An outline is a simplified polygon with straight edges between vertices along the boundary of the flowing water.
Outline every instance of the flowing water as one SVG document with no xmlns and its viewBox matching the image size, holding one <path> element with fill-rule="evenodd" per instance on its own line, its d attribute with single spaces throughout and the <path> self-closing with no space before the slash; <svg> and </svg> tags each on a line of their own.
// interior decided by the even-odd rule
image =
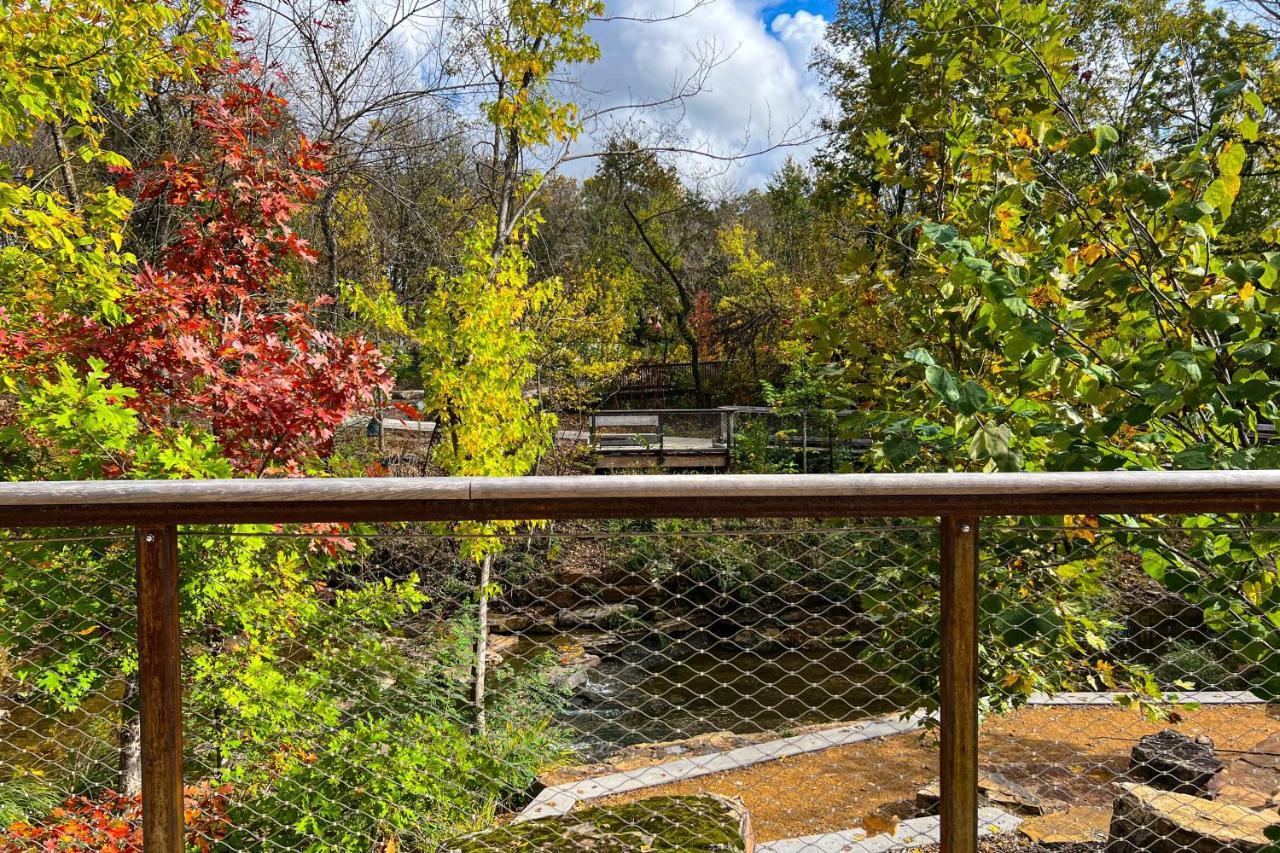
<svg viewBox="0 0 1280 853">
<path fill-rule="evenodd" d="M 699 649 L 644 651 L 606 659 L 588 672 L 586 681 L 575 693 L 562 721 L 577 733 L 578 747 L 586 757 L 599 758 L 630 744 L 679 739 L 721 730 L 745 733 L 786 730 L 807 724 L 852 720 L 914 707 L 911 694 L 860 661 L 854 649 L 836 648 L 755 652 L 717 647 Z"/>
</svg>

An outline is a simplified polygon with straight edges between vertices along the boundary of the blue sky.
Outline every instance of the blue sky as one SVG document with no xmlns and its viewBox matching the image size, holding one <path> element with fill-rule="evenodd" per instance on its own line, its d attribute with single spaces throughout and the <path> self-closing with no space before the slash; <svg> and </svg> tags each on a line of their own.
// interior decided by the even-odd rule
<svg viewBox="0 0 1280 853">
<path fill-rule="evenodd" d="M 766 7 L 762 14 L 762 19 L 771 23 L 773 16 L 780 13 L 793 13 L 799 10 L 821 15 L 829 21 L 835 11 L 835 2 L 809 2 L 809 0 L 787 0 L 784 2 Z"/>
<path fill-rule="evenodd" d="M 814 122 L 828 108 L 819 79 L 808 67 L 814 49 L 821 43 L 834 0 L 789 0 L 769 5 L 767 0 L 710 0 L 685 16 L 652 24 L 616 20 L 594 26 L 592 33 L 603 51 L 598 62 L 582 71 L 582 82 L 596 93 L 597 107 L 661 99 L 711 56 L 715 64 L 697 95 L 670 109 L 637 113 L 631 119 L 639 131 L 677 140 L 676 147 L 686 147 L 720 157 L 758 154 L 727 165 L 724 160 L 683 154 L 680 165 L 689 173 L 706 173 L 739 189 L 761 185 L 789 155 L 805 159 L 813 151 L 813 144 L 778 146 L 812 136 Z M 687 9 L 694 0 L 608 0 L 609 15 L 658 18 L 676 9 Z"/>
</svg>

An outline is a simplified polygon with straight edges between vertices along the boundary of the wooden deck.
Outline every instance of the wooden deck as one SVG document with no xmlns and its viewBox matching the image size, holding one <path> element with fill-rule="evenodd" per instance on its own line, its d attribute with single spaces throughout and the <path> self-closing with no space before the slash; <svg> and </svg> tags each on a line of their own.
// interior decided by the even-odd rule
<svg viewBox="0 0 1280 853">
<path fill-rule="evenodd" d="M 734 436 L 744 417 L 770 416 L 769 409 L 750 407 L 723 407 L 716 409 L 661 409 L 600 411 L 587 414 L 577 425 L 584 428 L 558 430 L 554 436 L 558 442 L 589 445 L 595 456 L 595 472 L 646 469 L 706 471 L 727 471 L 732 464 Z M 832 441 L 831 434 L 792 428 L 785 437 L 780 429 L 769 441 L 770 449 L 794 452 L 805 464 L 796 464 L 799 470 L 816 472 L 825 468 L 807 468 L 807 463 L 826 466 L 821 460 L 837 448 L 864 450 L 869 441 Z M 349 418 L 342 428 L 376 437 L 380 432 L 403 443 L 429 445 L 436 426 L 434 421 L 408 419 L 400 412 L 387 410 L 380 421 L 367 416 Z"/>
</svg>

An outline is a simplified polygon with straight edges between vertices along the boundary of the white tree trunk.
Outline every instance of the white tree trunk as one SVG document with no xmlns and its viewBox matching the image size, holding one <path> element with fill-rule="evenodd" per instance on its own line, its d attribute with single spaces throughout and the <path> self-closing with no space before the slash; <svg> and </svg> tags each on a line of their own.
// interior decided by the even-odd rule
<svg viewBox="0 0 1280 853">
<path fill-rule="evenodd" d="M 477 732 L 484 733 L 486 729 L 485 691 L 486 663 L 488 640 L 488 587 L 490 583 L 492 564 L 492 555 L 486 555 L 478 567 L 477 578 L 478 595 L 477 618 L 477 635 L 476 640 L 473 691 L 473 703 L 475 714 L 475 725 Z"/>
</svg>

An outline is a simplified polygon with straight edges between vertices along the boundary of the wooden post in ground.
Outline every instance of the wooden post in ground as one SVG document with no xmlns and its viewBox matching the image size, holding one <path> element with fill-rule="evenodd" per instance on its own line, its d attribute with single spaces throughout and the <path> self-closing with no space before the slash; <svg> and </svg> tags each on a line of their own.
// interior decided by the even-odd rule
<svg viewBox="0 0 1280 853">
<path fill-rule="evenodd" d="M 175 525 L 138 528 L 136 536 L 137 558 L 137 589 L 143 827 L 143 841 L 146 853 L 181 853 L 184 849 L 181 694 L 177 534 Z"/>
<path fill-rule="evenodd" d="M 940 787 L 941 845 L 943 853 L 976 853 L 978 837 L 977 792 L 978 771 L 978 521 L 976 517 L 944 516 L 940 526 L 941 602 L 941 724 Z"/>
</svg>

